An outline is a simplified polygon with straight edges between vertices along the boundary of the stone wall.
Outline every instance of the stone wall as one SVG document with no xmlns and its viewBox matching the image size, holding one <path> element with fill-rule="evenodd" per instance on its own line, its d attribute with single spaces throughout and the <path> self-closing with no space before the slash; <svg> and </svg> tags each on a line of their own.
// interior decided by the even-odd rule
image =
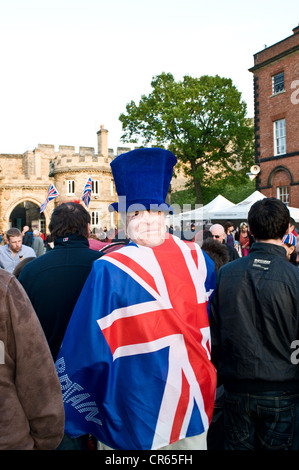
<svg viewBox="0 0 299 470">
<path fill-rule="evenodd" d="M 44 225 L 46 230 L 54 207 L 61 201 L 76 200 L 81 200 L 84 186 L 89 176 L 98 186 L 98 194 L 92 194 L 88 209 L 91 214 L 97 211 L 100 215 L 100 226 L 114 227 L 116 221 L 108 210 L 109 204 L 117 200 L 110 164 L 113 152 L 107 147 L 108 143 L 107 132 L 102 125 L 98 135 L 99 148 L 97 153 L 92 147 L 80 147 L 77 153 L 74 147 L 61 145 L 56 152 L 54 145 L 39 144 L 34 150 L 27 151 L 23 154 L 0 154 L 0 231 L 6 231 L 12 224 L 12 214 L 15 208 L 26 205 L 26 201 L 34 204 L 39 207 L 46 199 L 49 186 L 53 183 L 61 195 L 49 203 L 40 220 L 45 219 Z M 69 194 L 68 187 L 68 181 L 74 181 L 75 190 L 73 194 Z"/>
</svg>

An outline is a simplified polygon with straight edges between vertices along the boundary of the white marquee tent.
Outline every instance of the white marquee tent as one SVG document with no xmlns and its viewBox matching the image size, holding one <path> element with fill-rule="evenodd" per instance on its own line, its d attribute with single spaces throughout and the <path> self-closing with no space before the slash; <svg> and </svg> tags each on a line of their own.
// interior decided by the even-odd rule
<svg viewBox="0 0 299 470">
<path fill-rule="evenodd" d="M 209 203 L 202 207 L 188 212 L 182 213 L 181 216 L 182 220 L 210 220 L 210 213 L 214 211 L 219 211 L 230 208 L 235 205 L 233 203 L 221 195 L 219 195 Z"/>
<path fill-rule="evenodd" d="M 266 197 L 265 195 L 258 191 L 255 191 L 248 197 L 239 203 L 227 209 L 223 210 L 216 210 L 210 212 L 210 216 L 211 220 L 233 220 L 237 219 L 246 221 L 250 207 L 257 201 Z M 291 207 L 288 207 L 291 217 L 293 217 L 296 222 L 299 222 L 299 209 Z"/>
<path fill-rule="evenodd" d="M 230 208 L 235 205 L 233 203 L 221 195 L 218 195 L 209 203 L 204 206 L 195 209 L 190 211 L 183 212 L 177 215 L 169 216 L 168 223 L 172 223 L 174 225 L 180 225 L 181 221 L 185 222 L 189 222 L 193 221 L 198 222 L 205 220 L 207 221 L 210 220 L 210 213 L 215 210 L 219 211 Z"/>
<path fill-rule="evenodd" d="M 250 207 L 257 201 L 266 197 L 265 195 L 258 191 L 254 191 L 252 194 L 238 204 L 233 204 L 232 202 L 220 195 L 206 205 L 196 209 L 167 217 L 167 223 L 180 226 L 181 221 L 187 223 L 192 221 L 199 222 L 204 220 L 208 221 L 223 220 L 242 220 L 246 221 Z M 299 224 L 299 208 L 289 207 L 290 216 L 294 218 L 295 222 Z"/>
<path fill-rule="evenodd" d="M 290 214 L 290 216 L 294 219 L 296 223 L 299 223 L 299 210 L 298 208 L 290 207 L 291 206 L 288 207 Z"/>
<path fill-rule="evenodd" d="M 225 210 L 220 210 L 212 211 L 210 214 L 211 219 L 214 220 L 222 219 L 227 220 L 235 220 L 233 219 L 247 220 L 248 211 L 253 204 L 258 200 L 265 198 L 263 194 L 258 191 L 256 191 L 239 203 Z"/>
</svg>

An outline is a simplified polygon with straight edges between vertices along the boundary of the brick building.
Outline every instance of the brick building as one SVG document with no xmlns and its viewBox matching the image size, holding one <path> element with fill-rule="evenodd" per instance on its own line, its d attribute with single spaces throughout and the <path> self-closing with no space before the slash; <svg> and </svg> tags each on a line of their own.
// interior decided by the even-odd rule
<svg viewBox="0 0 299 470">
<path fill-rule="evenodd" d="M 98 153 L 91 147 L 80 147 L 77 153 L 74 146 L 62 146 L 56 151 L 54 145 L 38 145 L 33 151 L 27 151 L 23 154 L 0 154 L 0 231 L 7 231 L 10 226 L 21 228 L 25 225 L 29 225 L 46 233 L 52 211 L 61 201 L 76 200 L 81 200 L 83 189 L 88 177 L 92 177 L 92 190 L 91 199 L 88 209 L 91 216 L 91 228 L 103 226 L 112 227 L 118 222 L 114 219 L 115 214 L 108 211 L 109 204 L 117 200 L 110 163 L 114 157 L 112 149 L 108 149 L 108 132 L 102 125 L 97 134 L 98 140 Z M 61 195 L 48 204 L 46 210 L 40 215 L 40 206 L 45 201 L 49 187 L 52 182 Z M 118 148 L 117 153 L 123 153 L 128 148 Z"/>
<path fill-rule="evenodd" d="M 299 208 L 299 26 L 293 29 L 293 34 L 285 39 L 259 52 L 254 55 L 254 65 L 250 70 L 254 76 L 255 131 L 255 161 L 261 170 L 256 178 L 256 189 L 262 192 L 266 197 L 277 197 L 290 206 Z"/>
</svg>

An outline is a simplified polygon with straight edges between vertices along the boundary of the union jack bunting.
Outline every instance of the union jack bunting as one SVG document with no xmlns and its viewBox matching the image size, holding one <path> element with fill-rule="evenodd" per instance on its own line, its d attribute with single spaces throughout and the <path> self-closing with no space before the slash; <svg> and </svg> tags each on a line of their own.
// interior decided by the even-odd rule
<svg viewBox="0 0 299 470">
<path fill-rule="evenodd" d="M 89 206 L 90 198 L 91 198 L 92 184 L 92 180 L 90 176 L 87 181 L 83 190 L 83 192 L 82 199 L 86 206 L 87 207 Z"/>
<path fill-rule="evenodd" d="M 125 247 L 104 256 L 95 262 L 76 305 L 67 329 L 56 364 L 63 395 L 65 411 L 66 433 L 72 437 L 90 433 L 112 449 L 125 450 L 155 450 L 186 437 L 199 435 L 207 429 L 212 418 L 216 385 L 216 372 L 210 360 L 209 301 L 215 287 L 215 275 L 214 264 L 201 250 L 197 244 L 187 243 L 170 234 L 163 244 L 154 248 L 141 247 L 131 242 Z"/>
<path fill-rule="evenodd" d="M 41 213 L 45 210 L 48 203 L 49 202 L 54 199 L 58 196 L 59 196 L 59 194 L 57 190 L 53 184 L 51 184 L 48 190 L 48 193 L 47 198 L 42 204 L 40 208 L 40 213 Z"/>
</svg>

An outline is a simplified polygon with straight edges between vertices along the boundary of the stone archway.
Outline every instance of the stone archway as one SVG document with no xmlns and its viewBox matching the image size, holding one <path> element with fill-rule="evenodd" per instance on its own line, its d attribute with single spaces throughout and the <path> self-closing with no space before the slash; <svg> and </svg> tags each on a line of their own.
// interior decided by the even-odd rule
<svg viewBox="0 0 299 470">
<path fill-rule="evenodd" d="M 45 233 L 45 218 L 44 213 L 40 214 L 40 206 L 35 203 L 31 201 L 25 200 L 16 205 L 12 210 L 9 216 L 9 226 L 19 228 L 22 232 L 22 228 L 26 225 L 33 229 L 37 229 Z"/>
</svg>

